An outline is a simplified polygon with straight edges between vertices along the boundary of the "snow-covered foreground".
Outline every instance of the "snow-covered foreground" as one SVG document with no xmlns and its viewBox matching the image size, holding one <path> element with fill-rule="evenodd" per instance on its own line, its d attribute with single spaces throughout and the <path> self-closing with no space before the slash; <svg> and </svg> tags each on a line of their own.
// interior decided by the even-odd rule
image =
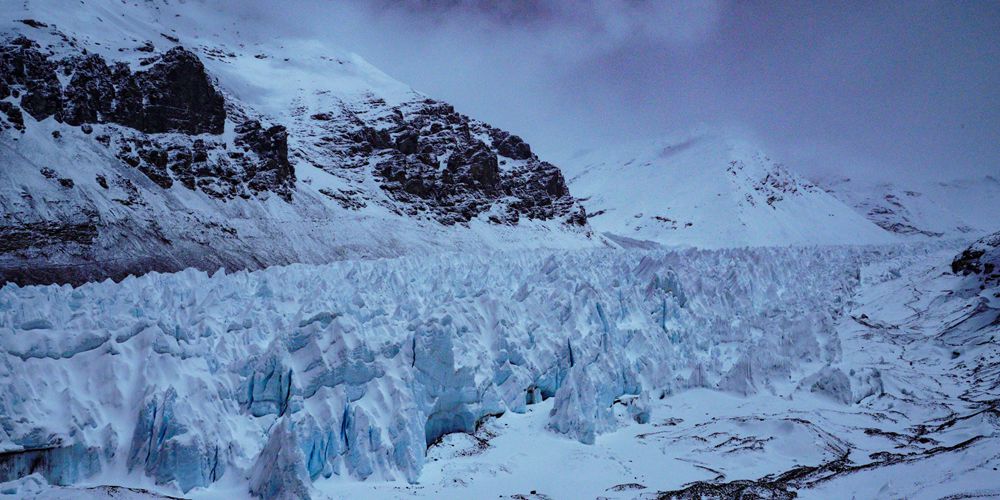
<svg viewBox="0 0 1000 500">
<path fill-rule="evenodd" d="M 850 375 L 853 402 L 840 402 L 791 383 L 776 383 L 774 389 L 746 397 L 702 388 L 686 390 L 652 402 L 649 423 L 631 423 L 598 438 L 592 447 L 546 431 L 549 402 L 531 408 L 526 415 L 508 415 L 487 421 L 474 436 L 452 435 L 430 450 L 420 484 L 407 486 L 389 483 L 319 484 L 333 498 L 373 497 L 482 498 L 628 498 L 729 498 L 752 492 L 767 498 L 834 498 L 1000 498 L 1000 399 L 1000 321 L 996 290 L 982 292 L 946 269 L 955 252 L 945 251 L 926 257 L 867 267 L 864 285 L 836 330 L 844 352 L 834 365 Z M 859 373 L 878 373 L 871 386 L 858 386 Z"/>
<path fill-rule="evenodd" d="M 0 493 L 20 497 L 111 496 L 98 485 L 119 485 L 199 498 L 248 496 L 338 498 L 409 496 L 468 498 L 508 496 L 631 498 L 675 489 L 729 496 L 745 486 L 780 497 L 796 488 L 801 497 L 933 497 L 962 492 L 998 493 L 996 418 L 998 310 L 997 299 L 947 268 L 958 248 L 892 247 L 643 252 L 599 251 L 561 253 L 458 255 L 287 267 L 214 276 L 192 271 L 71 287 L 0 288 L 3 390 L 0 394 L 0 473 L 5 481 L 34 472 L 34 476 L 0 485 Z M 44 481 L 77 486 L 52 489 Z"/>
</svg>

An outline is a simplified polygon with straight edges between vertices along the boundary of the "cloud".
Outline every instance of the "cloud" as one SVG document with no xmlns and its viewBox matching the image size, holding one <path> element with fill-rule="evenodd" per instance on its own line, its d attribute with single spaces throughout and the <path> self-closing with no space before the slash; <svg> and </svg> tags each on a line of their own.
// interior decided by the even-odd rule
<svg viewBox="0 0 1000 500">
<path fill-rule="evenodd" d="M 814 176 L 838 175 L 939 178 L 1000 172 L 1000 20 L 1000 4 L 987 2 L 947 3 L 928 2 L 785 2 L 590 0 L 513 1 L 427 0 L 287 1 L 279 11 L 271 1 L 227 2 L 204 0 L 241 17 L 247 33 L 311 38 L 356 52 L 391 75 L 436 98 L 449 101 L 462 111 L 523 135 L 541 154 L 562 159 L 577 149 L 659 137 L 695 127 L 713 126 L 749 130 L 776 156 Z"/>
</svg>

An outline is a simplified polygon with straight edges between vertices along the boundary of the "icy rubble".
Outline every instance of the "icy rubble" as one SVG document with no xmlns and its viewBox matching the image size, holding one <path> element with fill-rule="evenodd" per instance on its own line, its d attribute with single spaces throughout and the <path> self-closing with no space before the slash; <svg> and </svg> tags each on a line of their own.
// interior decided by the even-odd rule
<svg viewBox="0 0 1000 500">
<path fill-rule="evenodd" d="M 294 265 L 250 272 L 208 274 L 193 270 L 80 286 L 2 287 L 0 300 L 0 482 L 37 472 L 55 484 L 68 484 L 121 466 L 184 492 L 209 485 L 228 474 L 247 479 L 254 495 L 304 497 L 310 480 L 336 475 L 357 479 L 418 480 L 427 447 L 449 432 L 472 432 L 485 416 L 525 411 L 527 405 L 555 397 L 548 428 L 587 443 L 619 425 L 612 407 L 621 403 L 636 422 L 648 419 L 648 401 L 687 387 L 711 387 L 741 394 L 773 391 L 773 384 L 798 381 L 845 403 L 856 400 L 851 378 L 829 367 L 842 353 L 833 326 L 862 278 L 860 264 L 918 248 L 783 248 L 651 252 L 493 253 L 343 262 L 321 266 Z"/>
</svg>

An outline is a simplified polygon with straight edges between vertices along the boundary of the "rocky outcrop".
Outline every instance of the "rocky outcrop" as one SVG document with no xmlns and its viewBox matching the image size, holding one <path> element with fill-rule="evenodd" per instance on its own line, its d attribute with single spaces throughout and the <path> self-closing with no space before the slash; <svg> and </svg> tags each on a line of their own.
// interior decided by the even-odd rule
<svg viewBox="0 0 1000 500">
<path fill-rule="evenodd" d="M 754 153 L 748 161 L 738 160 L 731 160 L 727 169 L 733 180 L 740 179 L 742 187 L 748 188 L 748 193 L 742 201 L 754 207 L 760 201 L 764 201 L 767 205 L 773 208 L 787 197 L 793 197 L 802 192 L 817 192 L 818 188 L 812 184 L 794 176 L 781 163 L 773 163 L 771 159 L 759 153 Z M 762 172 L 756 171 L 753 167 L 760 164 L 768 165 L 767 169 Z"/>
<path fill-rule="evenodd" d="M 121 65 L 116 65 L 116 104 L 113 111 L 114 121 L 147 133 L 178 132 L 188 134 L 222 134 L 226 116 L 223 97 L 211 83 L 201 62 L 196 55 L 181 47 L 176 47 L 163 54 L 155 64 L 148 70 L 129 75 Z"/>
<path fill-rule="evenodd" d="M 952 272 L 965 276 L 973 276 L 979 280 L 982 288 L 1000 285 L 1000 231 L 979 239 L 957 255 L 951 264 Z"/>
<path fill-rule="evenodd" d="M 0 101 L 0 110 L 6 119 L 5 121 L 0 121 L 0 130 L 6 129 L 11 127 L 19 131 L 25 131 L 23 114 L 19 108 L 11 103 L 6 101 Z"/>
<path fill-rule="evenodd" d="M 258 120 L 249 120 L 237 127 L 236 145 L 240 146 L 256 155 L 256 161 L 250 162 L 244 166 L 245 178 L 247 184 L 252 190 L 259 191 L 273 190 L 287 200 L 291 198 L 295 180 L 295 172 L 288 159 L 288 134 L 284 126 L 276 125 L 264 129 Z"/>
<path fill-rule="evenodd" d="M 91 243 L 97 235 L 97 228 L 93 219 L 84 217 L 81 221 L 68 221 L 64 223 L 55 221 L 37 222 L 31 222 L 20 224 L 6 224 L 0 225 L 0 252 L 8 252 L 35 247 L 70 244 L 87 245 Z"/>
<path fill-rule="evenodd" d="M 94 137 L 105 145 L 116 144 L 116 156 L 167 190 L 176 183 L 224 198 L 272 192 L 289 201 L 294 193 L 295 172 L 289 158 L 288 130 L 282 125 L 266 126 L 242 111 L 228 118 L 236 122 L 235 152 L 222 141 L 190 135 L 221 135 L 227 118 L 225 99 L 213 85 L 197 55 L 180 46 L 142 61 L 150 68 L 133 73 L 124 62 L 110 62 L 96 54 L 81 54 L 57 60 L 43 52 L 36 43 L 21 37 L 0 49 L 0 63 L 4 70 L 0 98 L 15 93 L 21 95 L 20 106 L 38 121 L 50 117 L 69 125 L 90 127 L 96 124 L 116 124 L 127 128 Z M 333 172 L 371 162 L 379 185 L 397 204 L 394 209 L 410 215 L 427 213 L 443 224 L 465 223 L 486 212 L 491 223 L 516 224 L 521 217 L 544 220 L 563 218 L 569 225 L 583 226 L 587 221 L 582 209 L 570 195 L 560 169 L 539 159 L 521 138 L 459 114 L 450 105 L 426 98 L 392 107 L 374 98 L 363 112 L 343 110 L 312 114 L 311 119 L 336 133 L 320 137 L 325 149 L 335 151 L 334 161 L 320 166 Z M 7 103 L 3 110 L 12 125 L 23 128 L 17 106 Z M 363 206 L 358 200 L 348 199 L 346 205 Z M 60 83 L 59 72 L 68 80 L 64 88 Z M 167 132 L 184 136 L 158 137 Z"/>
<path fill-rule="evenodd" d="M 31 40 L 21 36 L 0 48 L 0 97 L 20 97 L 19 105 L 0 100 L 9 125 L 23 131 L 22 108 L 36 120 L 49 118 L 90 131 L 98 124 L 120 125 L 94 137 L 124 163 L 142 172 L 161 188 L 170 189 L 176 184 L 225 199 L 272 192 L 289 201 L 294 194 L 295 172 L 289 158 L 289 131 L 282 125 L 266 126 L 243 110 L 230 117 L 223 95 L 216 89 L 197 55 L 180 46 L 141 61 L 149 68 L 133 72 L 127 63 L 104 60 L 100 55 L 84 52 L 58 60 Z M 427 213 L 443 224 L 465 223 L 487 211 L 490 223 L 515 224 L 523 217 L 545 220 L 561 218 L 570 225 L 585 226 L 586 216 L 570 195 L 560 169 L 539 159 L 521 138 L 459 114 L 450 105 L 425 98 L 393 107 L 374 97 L 360 109 L 343 109 L 310 115 L 313 122 L 332 133 L 318 138 L 332 161 L 317 165 L 333 173 L 371 163 L 381 188 L 397 203 L 392 210 L 411 215 Z M 330 196 L 343 206 L 357 209 L 368 204 L 354 193 L 330 191 Z M 203 136 L 222 134 L 227 118 L 236 122 L 234 143 Z"/>
<path fill-rule="evenodd" d="M 310 149 L 330 153 L 349 168 L 362 168 L 370 162 L 374 163 L 374 175 L 380 186 L 396 203 L 393 208 L 413 217 L 426 214 L 445 225 L 464 224 L 483 214 L 490 223 L 515 225 L 522 217 L 541 220 L 560 219 L 570 225 L 585 226 L 586 220 L 582 207 L 575 203 L 558 168 L 539 159 L 521 138 L 472 119 L 455 111 L 451 105 L 430 99 L 417 100 L 397 106 L 390 106 L 378 99 L 372 99 L 361 109 L 341 109 L 310 116 L 327 134 L 320 135 Z"/>
<path fill-rule="evenodd" d="M 295 182 L 295 173 L 287 158 L 287 134 L 282 126 L 274 126 L 264 130 L 258 120 L 248 120 L 236 128 L 235 151 L 222 139 L 184 136 L 160 137 L 134 134 L 126 131 L 113 131 L 103 139 L 119 160 L 140 171 L 163 189 L 171 188 L 176 181 L 188 189 L 201 191 L 213 197 L 225 199 L 248 198 L 253 195 L 266 197 L 266 193 L 274 193 L 288 201 L 292 198 Z"/>
<path fill-rule="evenodd" d="M 61 115 L 62 103 L 60 82 L 56 74 L 57 65 L 39 50 L 38 44 L 24 37 L 18 37 L 0 49 L 0 100 L 9 97 L 20 98 L 20 106 L 36 120 L 41 120 L 53 115 Z"/>
<path fill-rule="evenodd" d="M 102 57 L 95 54 L 78 56 L 67 62 L 66 69 L 71 72 L 70 80 L 64 92 L 64 104 L 61 118 L 68 124 L 76 126 L 88 124 L 105 122 L 115 116 L 112 112 L 117 94 L 111 69 Z M 121 66 L 118 71 L 117 80 L 122 81 L 129 75 L 127 66 Z"/>
<path fill-rule="evenodd" d="M 178 132 L 188 134 L 222 134 L 226 116 L 223 97 L 212 84 L 202 64 L 196 55 L 181 47 L 176 47 L 149 61 L 152 65 L 149 69 L 132 73 L 126 63 L 115 63 L 112 68 L 100 55 L 86 53 L 58 60 L 43 52 L 37 43 L 24 37 L 19 37 L 0 48 L 0 98 L 20 97 L 20 106 L 37 121 L 51 117 L 71 125 L 114 123 L 148 133 Z M 64 89 L 57 72 L 69 79 Z"/>
<path fill-rule="evenodd" d="M 476 220 L 497 225 L 515 225 L 524 219 L 550 221 L 558 230 L 587 235 L 584 211 L 569 192 L 559 168 L 540 160 L 522 139 L 456 112 L 451 106 L 410 91 L 394 96 L 392 105 L 376 94 L 341 96 L 327 89 L 264 115 L 250 102 L 226 93 L 205 66 L 222 55 L 200 46 L 197 53 L 180 45 L 160 53 L 152 43 L 119 48 L 120 59 L 106 47 L 79 40 L 48 25 L 0 42 L 0 140 L 11 147 L 0 151 L 6 170 L 0 172 L 0 206 L 6 217 L 0 225 L 0 280 L 23 284 L 84 281 L 190 267 L 240 269 L 304 261 L 321 262 L 352 254 L 388 256 L 402 252 L 397 236 L 380 228 L 361 227 L 343 231 L 335 222 L 354 210 L 423 232 L 427 221 L 462 226 Z M 314 166 L 331 175 L 311 188 L 298 182 L 296 172 Z M 357 231 L 371 235 L 363 243 L 340 235 Z"/>
<path fill-rule="evenodd" d="M 49 118 L 90 131 L 98 124 L 117 125 L 94 137 L 97 142 L 114 150 L 115 157 L 142 172 L 161 188 L 171 188 L 175 181 L 191 190 L 198 189 L 212 196 L 229 199 L 272 192 L 287 200 L 291 200 L 296 175 L 288 159 L 287 132 L 280 124 L 264 129 L 259 120 L 241 116 L 234 145 L 243 150 L 232 151 L 224 140 L 197 136 L 222 134 L 227 116 L 224 97 L 214 86 L 198 56 L 182 47 L 175 47 L 158 56 L 143 60 L 150 68 L 134 72 L 123 62 L 109 62 L 97 54 L 81 54 L 59 59 L 43 52 L 37 43 L 21 36 L 0 48 L 0 97 L 20 97 L 19 105 L 0 100 L 0 109 L 14 129 L 25 130 L 21 107 L 37 121 Z M 60 85 L 60 73 L 68 83 Z"/>
</svg>

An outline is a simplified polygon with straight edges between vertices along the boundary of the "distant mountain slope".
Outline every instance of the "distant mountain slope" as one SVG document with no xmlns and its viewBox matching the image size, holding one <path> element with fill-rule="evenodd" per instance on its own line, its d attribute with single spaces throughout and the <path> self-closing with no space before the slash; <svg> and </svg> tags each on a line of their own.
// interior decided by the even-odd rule
<svg viewBox="0 0 1000 500">
<path fill-rule="evenodd" d="M 748 143 L 717 135 L 705 134 L 677 140 L 665 140 L 650 144 L 592 152 L 562 163 L 571 189 L 586 207 L 591 226 L 596 230 L 639 240 L 649 240 L 665 244 L 710 247 L 860 243 L 882 243 L 892 241 L 893 237 L 829 194 L 792 173 Z"/>
<path fill-rule="evenodd" d="M 539 159 L 520 138 L 458 113 L 450 105 L 429 98 L 392 79 L 354 55 L 287 38 L 268 46 L 244 45 L 237 20 L 221 18 L 202 3 L 97 1 L 67 9 L 63 1 L 16 2 L 0 16 L 0 205 L 0 282 L 77 282 L 155 270 L 249 268 L 293 262 L 322 262 L 346 256 L 380 256 L 452 248 L 592 245 L 583 212 L 568 190 L 559 169 Z"/>
<path fill-rule="evenodd" d="M 840 179 L 820 182 L 824 189 L 853 207 L 860 213 L 888 231 L 911 238 L 932 237 L 968 237 L 985 234 L 1000 229 L 1000 179 L 994 176 L 987 176 L 977 179 L 963 179 L 944 182 L 923 182 L 906 180 L 895 183 L 882 183 L 874 184 L 848 179 Z"/>
</svg>

